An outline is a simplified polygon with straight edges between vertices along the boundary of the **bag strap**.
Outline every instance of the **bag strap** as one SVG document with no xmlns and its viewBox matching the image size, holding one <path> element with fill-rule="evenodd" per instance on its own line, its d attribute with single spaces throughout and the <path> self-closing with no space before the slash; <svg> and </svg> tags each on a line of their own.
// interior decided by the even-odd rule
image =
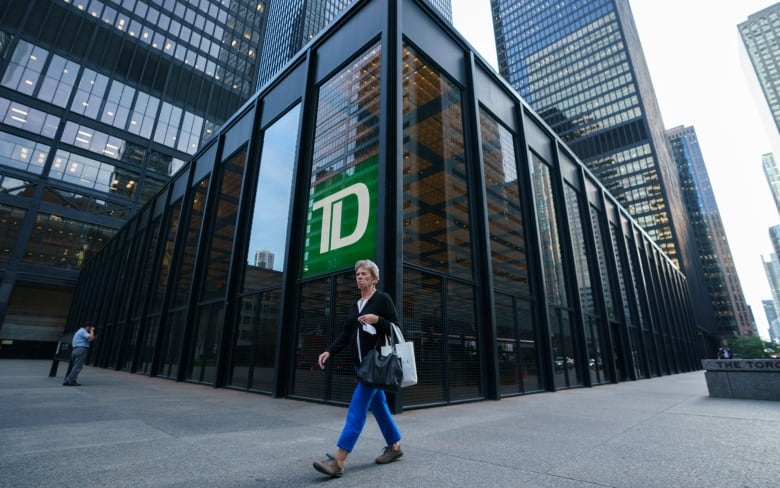
<svg viewBox="0 0 780 488">
<path fill-rule="evenodd" d="M 401 342 L 405 342 L 402 334 L 399 327 L 395 323 L 391 323 L 391 334 L 385 336 L 386 343 L 392 346 L 393 353 L 396 353 L 396 344 Z M 356 338 L 359 357 L 359 361 L 362 362 L 363 358 L 360 342 L 360 333 L 361 327 L 358 327 L 356 331 Z"/>
</svg>

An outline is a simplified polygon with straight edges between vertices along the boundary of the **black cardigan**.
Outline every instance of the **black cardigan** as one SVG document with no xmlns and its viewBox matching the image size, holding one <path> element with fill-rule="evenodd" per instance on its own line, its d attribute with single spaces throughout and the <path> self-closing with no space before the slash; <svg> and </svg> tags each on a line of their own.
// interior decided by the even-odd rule
<svg viewBox="0 0 780 488">
<path fill-rule="evenodd" d="M 333 356 L 339 352 L 348 345 L 352 344 L 352 359 L 356 369 L 360 364 L 361 359 L 358 354 L 358 350 L 354 340 L 357 331 L 359 331 L 361 353 L 365 356 L 366 352 L 375 347 L 381 337 L 382 345 L 386 344 L 384 338 L 391 333 L 391 323 L 399 324 L 394 303 L 387 293 L 376 290 L 364 306 L 362 312 L 358 312 L 357 299 L 348 310 L 343 333 L 325 350 Z M 366 314 L 376 314 L 379 318 L 376 324 L 372 324 L 377 330 L 377 334 L 373 335 L 362 330 L 362 325 L 358 322 L 358 317 Z"/>
</svg>

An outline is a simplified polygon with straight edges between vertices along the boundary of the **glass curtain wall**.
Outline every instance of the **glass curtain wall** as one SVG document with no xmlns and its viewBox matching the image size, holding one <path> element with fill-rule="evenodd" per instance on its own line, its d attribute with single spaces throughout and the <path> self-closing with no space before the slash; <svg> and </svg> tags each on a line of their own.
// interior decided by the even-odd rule
<svg viewBox="0 0 780 488">
<path fill-rule="evenodd" d="M 193 280 L 190 287 L 197 286 L 196 306 L 193 318 L 187 321 L 194 329 L 186 334 L 194 338 L 194 343 L 187 348 L 186 378 L 192 381 L 215 385 L 224 314 L 227 285 L 238 213 L 238 208 L 248 148 L 245 146 L 234 155 L 218 166 L 219 188 L 213 211 L 208 213 L 212 219 L 201 247 L 205 246 L 205 259 L 199 285 Z"/>
<path fill-rule="evenodd" d="M 495 299 L 495 308 L 497 343 L 497 354 L 499 365 L 499 391 L 503 395 L 543 389 L 538 363 L 538 349 L 533 319 L 526 239 L 517 168 L 515 136 L 484 108 L 480 108 L 479 116 L 487 200 L 490 251 Z"/>
<path fill-rule="evenodd" d="M 351 245 L 335 239 L 342 236 L 343 227 L 333 223 L 342 216 L 342 204 L 347 207 L 349 197 L 334 205 L 337 209 L 325 216 L 325 208 L 314 206 L 314 199 L 342 191 L 376 172 L 378 165 L 382 47 L 376 43 L 319 87 L 311 172 L 303 273 L 307 279 L 300 284 L 297 324 L 297 350 L 291 395 L 340 403 L 349 402 L 354 385 L 355 377 L 349 352 L 345 351 L 333 358 L 324 374 L 316 365 L 316 358 L 333 339 L 342 332 L 347 309 L 358 296 L 352 265 L 360 258 L 376 259 L 373 253 L 366 255 L 360 245 Z M 355 228 L 355 207 L 343 209 L 343 226 L 350 224 Z M 329 258 L 335 253 L 319 253 L 323 242 L 335 250 L 338 244 L 342 259 Z M 367 239 L 375 242 L 376 234 L 370 234 Z M 325 228 L 327 233 L 318 233 L 320 228 Z M 350 249 L 357 249 L 357 254 L 351 254 Z"/>
<path fill-rule="evenodd" d="M 580 193 L 567 183 L 563 185 L 567 209 L 569 229 L 572 241 L 574 261 L 574 267 L 578 288 L 580 307 L 582 312 L 586 353 L 586 367 L 591 385 L 606 382 L 601 366 L 602 362 L 603 334 L 603 319 L 598 302 L 601 298 L 594 288 L 592 280 L 595 276 L 590 265 L 590 258 L 580 209 L 581 203 Z"/>
<path fill-rule="evenodd" d="M 172 299 L 169 308 L 165 313 L 160 332 L 161 343 L 158 348 L 160 353 L 159 366 L 157 373 L 160 376 L 177 379 L 180 362 L 187 316 L 187 306 L 189 302 L 198 243 L 206 204 L 206 200 L 211 174 L 202 178 L 193 186 L 191 194 L 186 200 L 187 208 L 183 209 L 184 215 L 183 228 L 178 232 L 184 241 L 177 244 L 180 259 L 172 273 L 173 279 Z"/>
<path fill-rule="evenodd" d="M 469 177 L 466 167 L 461 89 L 411 47 L 406 44 L 403 51 L 402 93 L 403 101 L 403 210 L 404 314 L 405 336 L 414 340 L 419 383 L 403 393 L 408 405 L 442 403 L 479 398 L 483 395 L 480 370 L 480 345 L 475 309 L 475 291 L 469 193 Z"/>
<path fill-rule="evenodd" d="M 301 111 L 299 104 L 262 132 L 263 147 L 261 155 L 245 261 L 242 273 L 242 283 L 239 300 L 240 306 L 231 358 L 230 371 L 227 384 L 234 387 L 271 393 L 273 389 L 273 382 L 281 305 L 281 289 L 287 255 L 286 250 L 292 199 L 293 176 Z"/>
<path fill-rule="evenodd" d="M 544 275 L 548 304 L 548 318 L 550 325 L 550 338 L 553 350 L 554 384 L 556 388 L 562 388 L 583 385 L 582 361 L 577 361 L 577 325 L 573 317 L 563 259 L 556 201 L 553 188 L 552 171 L 548 164 L 535 153 L 531 153 L 532 180 L 544 269 Z"/>
</svg>

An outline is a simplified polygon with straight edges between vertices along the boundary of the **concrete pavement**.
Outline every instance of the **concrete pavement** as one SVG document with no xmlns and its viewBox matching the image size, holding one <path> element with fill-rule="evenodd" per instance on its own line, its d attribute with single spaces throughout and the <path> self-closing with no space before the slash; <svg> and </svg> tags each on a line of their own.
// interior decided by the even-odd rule
<svg viewBox="0 0 780 488">
<path fill-rule="evenodd" d="M 66 365 L 60 364 L 58 378 L 48 378 L 50 361 L 0 359 L 0 487 L 230 487 L 371 486 L 435 487 L 450 486 L 533 487 L 768 487 L 780 487 L 780 402 L 709 398 L 703 371 L 639 381 L 404 412 L 396 418 L 403 435 L 404 458 L 384 467 L 372 463 L 384 445 L 372 417 L 349 460 L 344 478 L 330 480 L 312 469 L 312 461 L 333 450 L 346 414 L 345 408 L 147 377 L 86 366 L 80 376 L 81 387 L 61 387 Z"/>
</svg>

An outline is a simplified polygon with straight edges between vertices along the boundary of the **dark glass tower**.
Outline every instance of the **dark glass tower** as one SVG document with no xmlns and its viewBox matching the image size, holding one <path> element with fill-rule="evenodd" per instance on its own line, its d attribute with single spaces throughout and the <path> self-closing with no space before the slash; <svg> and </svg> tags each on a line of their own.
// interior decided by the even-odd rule
<svg viewBox="0 0 780 488">
<path fill-rule="evenodd" d="M 63 329 L 78 271 L 150 197 L 154 196 L 228 117 L 255 91 L 258 49 L 266 2 L 254 0 L 153 1 L 149 0 L 11 0 L 0 3 L 0 257 L 0 336 L 5 342 L 2 355 L 47 356 Z"/>
<path fill-rule="evenodd" d="M 724 337 L 731 337 L 735 331 L 744 336 L 757 336 L 758 332 L 752 320 L 741 286 L 704 161 L 694 127 L 679 126 L 667 131 L 673 154 L 678 166 L 683 193 L 690 221 L 699 252 L 698 256 L 699 264 L 691 269 L 702 274 L 696 279 L 688 278 L 692 288 L 695 283 L 706 284 L 704 288 L 692 292 L 709 296 L 715 316 L 718 333 Z"/>
<path fill-rule="evenodd" d="M 662 119 L 628 0 L 575 0 L 555 3 L 544 0 L 491 0 L 499 68 L 500 72 L 568 145 L 670 257 L 688 274 L 698 252 L 692 239 L 675 162 L 667 143 Z M 709 302 L 699 302 L 696 306 L 699 325 L 711 331 L 715 328 Z"/>
<path fill-rule="evenodd" d="M 258 88 L 271 79 L 307 43 L 312 39 L 349 6 L 355 0 L 286 0 L 284 1 L 271 1 L 269 5 L 268 23 L 262 45 L 262 50 L 258 80 Z M 431 7 L 451 24 L 452 20 L 452 10 L 450 0 L 425 0 Z"/>
</svg>

